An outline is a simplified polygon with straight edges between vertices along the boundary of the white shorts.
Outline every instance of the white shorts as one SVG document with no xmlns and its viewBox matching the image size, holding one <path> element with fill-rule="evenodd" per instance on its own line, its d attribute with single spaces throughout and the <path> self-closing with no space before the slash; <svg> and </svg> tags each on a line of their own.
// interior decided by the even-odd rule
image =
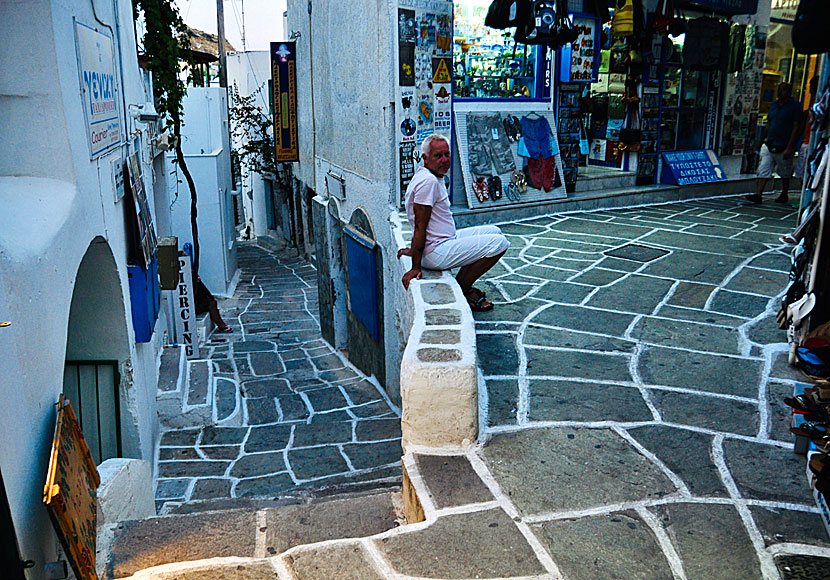
<svg viewBox="0 0 830 580">
<path fill-rule="evenodd" d="M 761 147 L 759 164 L 757 172 L 757 176 L 761 178 L 771 178 L 773 175 L 773 168 L 775 168 L 780 177 L 785 179 L 792 177 L 794 169 L 793 158 L 785 159 L 782 152 L 776 153 L 771 152 L 767 145 L 765 144 Z"/>
<path fill-rule="evenodd" d="M 482 225 L 457 230 L 455 237 L 442 242 L 422 258 L 422 266 L 433 270 L 445 270 L 471 264 L 483 258 L 496 256 L 502 254 L 511 244 L 496 225 Z"/>
</svg>

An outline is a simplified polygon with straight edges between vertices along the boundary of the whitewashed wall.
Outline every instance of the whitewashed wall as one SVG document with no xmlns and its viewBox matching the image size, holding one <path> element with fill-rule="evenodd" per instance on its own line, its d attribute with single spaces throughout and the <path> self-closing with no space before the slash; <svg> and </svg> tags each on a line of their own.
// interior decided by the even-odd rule
<svg viewBox="0 0 830 580">
<path fill-rule="evenodd" d="M 263 112 L 270 117 L 271 113 L 269 109 L 269 91 L 268 82 L 272 77 L 269 51 L 230 52 L 227 56 L 228 70 L 228 87 L 236 86 L 242 96 L 254 96 L 256 105 L 262 108 Z M 246 219 L 252 220 L 253 226 L 253 235 L 267 235 L 268 229 L 266 203 L 267 203 L 265 186 L 262 176 L 257 173 L 250 173 L 242 182 L 242 197 L 245 209 Z M 274 37 L 274 41 L 280 40 Z"/>
<path fill-rule="evenodd" d="M 83 113 L 73 19 L 114 37 L 115 73 L 120 80 L 117 101 L 121 112 L 124 134 L 139 138 L 146 190 L 152 194 L 152 176 L 147 125 L 132 120 L 125 113 L 128 104 L 144 104 L 147 99 L 137 59 L 130 0 L 101 0 L 93 1 L 0 0 L 0 152 L 0 320 L 11 321 L 11 326 L 0 329 L 0 463 L 23 558 L 35 560 L 35 568 L 26 572 L 29 580 L 44 578 L 44 564 L 56 560 L 57 541 L 41 501 L 55 417 L 55 404 L 61 392 L 64 362 L 68 352 L 102 353 L 104 342 L 114 337 L 123 343 L 109 352 L 120 359 L 124 373 L 124 455 L 152 459 L 158 429 L 154 404 L 160 332 L 148 344 L 134 344 L 127 277 L 124 200 L 116 203 L 111 178 L 111 162 L 128 154 L 123 146 L 91 162 Z M 97 263 L 110 268 L 106 276 L 115 283 L 100 305 L 101 319 L 113 328 L 99 329 L 92 323 L 84 339 L 68 344 L 70 306 L 75 288 L 95 288 L 90 279 L 78 280 L 81 262 L 93 242 Z M 95 320 L 96 310 L 75 313 Z"/>
<path fill-rule="evenodd" d="M 298 118 L 300 143 L 300 162 L 294 165 L 295 177 L 322 195 L 326 195 L 325 175 L 329 170 L 345 179 L 345 200 L 340 203 L 341 218 L 346 224 L 357 207 L 362 207 L 371 218 L 382 253 L 384 269 L 384 333 L 386 344 L 386 386 L 396 400 L 402 349 L 396 322 L 394 293 L 390 285 L 399 284 L 389 221 L 396 185 L 394 119 L 394 23 L 392 2 L 361 0 L 345 3 L 313 1 L 311 16 L 306 0 L 289 0 L 286 35 L 298 32 L 297 45 Z M 312 67 L 314 76 L 313 97 L 314 120 L 312 116 Z"/>
<path fill-rule="evenodd" d="M 197 198 L 197 216 L 200 244 L 200 260 L 199 273 L 204 283 L 213 294 L 220 296 L 232 295 L 238 277 L 231 194 L 232 186 L 230 166 L 227 101 L 225 88 L 212 87 L 208 88 L 189 88 L 184 103 L 184 125 L 182 129 L 182 147 L 188 168 L 196 184 Z M 171 208 L 172 232 L 178 237 L 180 247 L 192 240 L 190 213 L 191 196 L 185 177 L 173 161 L 173 152 L 168 152 L 167 157 L 169 165 L 175 173 L 168 181 Z"/>
</svg>

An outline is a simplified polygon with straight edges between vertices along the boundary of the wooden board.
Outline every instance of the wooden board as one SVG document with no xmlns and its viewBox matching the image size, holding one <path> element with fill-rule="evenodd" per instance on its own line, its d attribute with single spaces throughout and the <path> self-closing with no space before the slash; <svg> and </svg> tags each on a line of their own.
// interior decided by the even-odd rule
<svg viewBox="0 0 830 580">
<path fill-rule="evenodd" d="M 500 199 L 496 200 L 491 197 L 483 203 L 479 201 L 473 190 L 473 177 L 470 170 L 467 125 L 468 115 L 481 114 L 498 114 L 492 111 L 455 111 L 455 118 L 456 135 L 466 196 L 469 208 L 474 209 L 501 206 L 519 205 L 529 203 L 566 198 L 567 194 L 563 178 L 560 179 L 561 185 L 548 192 L 534 188 L 529 183 L 526 193 L 521 193 L 519 201 L 512 201 L 504 193 Z M 534 111 L 548 120 L 552 131 L 554 140 L 558 143 L 558 139 L 555 121 L 555 114 L 551 111 Z M 517 154 L 518 143 L 511 143 L 510 147 L 517 169 L 521 170 L 526 160 Z M 564 176 L 564 169 L 560 155 L 556 155 L 556 170 L 559 176 Z M 516 111 L 512 110 L 502 113 L 502 117 L 507 114 L 514 115 L 519 118 L 532 111 Z M 511 172 L 499 175 L 503 185 L 507 185 L 510 181 Z"/>
<path fill-rule="evenodd" d="M 97 490 L 100 480 L 97 470 L 70 402 L 62 394 L 59 401 L 57 419 L 44 493 L 44 502 L 58 536 L 78 580 L 97 580 L 95 561 L 97 532 Z"/>
</svg>

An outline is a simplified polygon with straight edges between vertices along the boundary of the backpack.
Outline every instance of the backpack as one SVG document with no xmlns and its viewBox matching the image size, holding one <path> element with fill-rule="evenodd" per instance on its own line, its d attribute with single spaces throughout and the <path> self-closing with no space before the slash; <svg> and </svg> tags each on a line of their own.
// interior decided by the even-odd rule
<svg viewBox="0 0 830 580">
<path fill-rule="evenodd" d="M 830 16 L 830 4 L 825 0 L 801 0 L 797 9 L 795 20 L 792 27 L 792 42 L 795 52 L 801 54 L 819 54 L 830 51 L 830 37 L 827 33 L 827 23 Z"/>
<path fill-rule="evenodd" d="M 516 32 L 517 40 L 525 44 L 545 45 L 557 50 L 562 45 L 573 42 L 579 36 L 579 32 L 573 25 L 568 16 L 567 4 L 566 0 L 532 0 L 530 6 L 530 19 L 524 27 L 518 26 Z"/>
<path fill-rule="evenodd" d="M 530 19 L 530 0 L 493 0 L 488 10 L 485 20 L 485 25 L 492 28 L 501 29 L 505 29 L 511 27 L 524 25 Z"/>
<path fill-rule="evenodd" d="M 556 26 L 557 20 L 557 7 L 555 1 L 539 0 L 531 0 L 529 17 L 524 26 L 517 26 L 516 37 L 520 43 L 536 45 L 559 46 L 558 41 L 558 34 Z"/>
</svg>

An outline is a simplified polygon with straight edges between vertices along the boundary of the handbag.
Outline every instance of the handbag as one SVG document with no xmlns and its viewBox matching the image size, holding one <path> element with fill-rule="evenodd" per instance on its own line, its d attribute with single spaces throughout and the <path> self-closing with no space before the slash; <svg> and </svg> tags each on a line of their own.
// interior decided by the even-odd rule
<svg viewBox="0 0 830 580">
<path fill-rule="evenodd" d="M 639 125 L 637 109 L 639 108 L 635 106 L 630 109 L 633 113 L 629 119 L 629 127 L 620 129 L 619 140 L 621 145 L 618 149 L 623 150 L 627 150 L 631 152 L 639 152 L 642 146 L 641 141 L 642 135 L 640 127 L 634 128 L 630 126 L 635 124 Z"/>
<path fill-rule="evenodd" d="M 485 20 L 485 25 L 492 28 L 501 29 L 517 26 L 524 26 L 528 21 L 530 16 L 531 0 L 493 0 L 489 7 Z"/>
<path fill-rule="evenodd" d="M 612 18 L 611 31 L 612 37 L 625 37 L 634 35 L 634 11 L 633 0 L 617 0 L 614 14 Z"/>
<path fill-rule="evenodd" d="M 668 35 L 671 29 L 674 18 L 674 0 L 659 0 L 652 21 L 652 28 L 656 34 L 665 36 Z"/>
</svg>

